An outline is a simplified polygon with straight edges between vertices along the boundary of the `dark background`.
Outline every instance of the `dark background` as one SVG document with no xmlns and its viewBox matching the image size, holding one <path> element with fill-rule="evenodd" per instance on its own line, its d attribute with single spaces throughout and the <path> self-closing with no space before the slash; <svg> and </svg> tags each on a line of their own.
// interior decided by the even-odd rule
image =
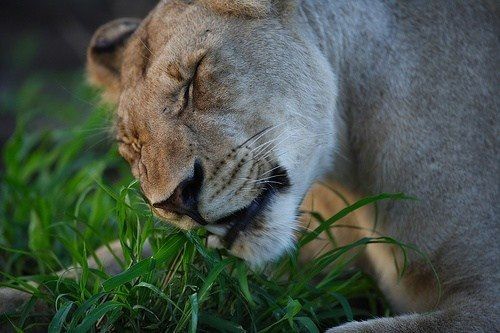
<svg viewBox="0 0 500 333">
<path fill-rule="evenodd" d="M 150 0 L 0 0 L 0 147 L 13 132 L 18 113 L 22 111 L 16 105 L 14 96 L 26 85 L 33 84 L 34 80 L 43 86 L 40 92 L 56 99 L 72 98 L 71 86 L 68 82 L 69 78 L 83 79 L 83 70 L 85 62 L 86 47 L 94 31 L 101 25 L 115 18 L 124 17 L 145 17 L 158 1 Z M 50 117 L 45 117 L 38 126 L 46 126 L 51 123 Z"/>
</svg>

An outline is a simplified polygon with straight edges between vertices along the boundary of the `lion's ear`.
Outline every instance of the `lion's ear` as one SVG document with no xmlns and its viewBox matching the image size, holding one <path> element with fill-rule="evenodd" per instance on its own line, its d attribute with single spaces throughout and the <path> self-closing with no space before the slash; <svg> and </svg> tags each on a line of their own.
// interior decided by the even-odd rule
<svg viewBox="0 0 500 333">
<path fill-rule="evenodd" d="M 120 73 L 124 50 L 128 40 L 140 24 L 141 20 L 133 18 L 122 18 L 110 22 L 102 26 L 94 33 L 89 46 L 87 54 L 87 72 L 90 83 L 96 86 L 104 88 L 104 99 L 113 103 L 117 102 L 121 90 L 120 77 Z"/>
<path fill-rule="evenodd" d="M 200 0 L 200 2 L 219 13 L 255 18 L 260 18 L 265 17 L 277 12 L 290 11 L 290 9 L 295 7 L 295 5 L 298 0 Z"/>
</svg>

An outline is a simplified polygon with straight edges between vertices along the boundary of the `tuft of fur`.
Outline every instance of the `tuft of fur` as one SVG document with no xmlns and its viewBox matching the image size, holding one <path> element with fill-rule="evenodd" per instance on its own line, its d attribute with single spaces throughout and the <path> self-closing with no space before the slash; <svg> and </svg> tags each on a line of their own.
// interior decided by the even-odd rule
<svg viewBox="0 0 500 333">
<path fill-rule="evenodd" d="M 199 0 L 199 2 L 213 10 L 217 12 L 222 14 L 226 14 L 243 17 L 256 18 L 260 18 L 268 16 L 271 12 L 272 8 L 272 4 L 270 0 Z"/>
</svg>

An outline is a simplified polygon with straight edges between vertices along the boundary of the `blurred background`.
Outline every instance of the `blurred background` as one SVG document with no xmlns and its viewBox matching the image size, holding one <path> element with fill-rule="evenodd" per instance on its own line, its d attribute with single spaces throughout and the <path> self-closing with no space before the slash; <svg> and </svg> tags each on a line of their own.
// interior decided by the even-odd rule
<svg viewBox="0 0 500 333">
<path fill-rule="evenodd" d="M 0 284 L 4 278 L 2 271 L 18 276 L 33 274 L 45 270 L 43 262 L 50 262 L 46 255 L 39 266 L 33 258 L 6 251 L 3 247 L 29 250 L 38 253 L 53 251 L 63 259 L 69 260 L 66 249 L 54 240 L 60 235 L 54 232 L 52 226 L 62 221 L 66 222 L 73 213 L 75 198 L 82 188 L 95 186 L 97 180 L 103 180 L 118 187 L 131 181 L 127 165 L 117 155 L 110 129 L 112 111 L 99 103 L 99 94 L 86 84 L 85 72 L 86 50 L 94 31 L 103 24 L 120 17 L 145 17 L 155 4 L 155 0 L 0 0 Z M 116 232 L 112 230 L 102 239 L 92 238 L 92 247 L 116 238 Z M 100 225 L 109 219 L 107 215 L 96 218 Z"/>
<path fill-rule="evenodd" d="M 92 101 L 82 100 L 81 93 L 75 90 L 82 89 L 83 72 L 86 55 L 86 48 L 93 33 L 99 26 L 115 18 L 124 17 L 145 17 L 158 1 L 150 0 L 51 0 L 47 1 L 33 0 L 1 0 L 0 5 L 0 148 L 15 130 L 16 118 L 23 113 L 31 113 L 30 126 L 40 128 L 61 126 L 68 122 L 77 122 L 82 119 Z"/>
</svg>

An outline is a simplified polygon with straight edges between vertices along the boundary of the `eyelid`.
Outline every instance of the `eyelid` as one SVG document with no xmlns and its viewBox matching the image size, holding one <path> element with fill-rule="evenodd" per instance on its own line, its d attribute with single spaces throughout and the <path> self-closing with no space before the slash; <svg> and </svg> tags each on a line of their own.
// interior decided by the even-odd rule
<svg viewBox="0 0 500 333">
<path fill-rule="evenodd" d="M 204 55 L 200 57 L 200 58 L 197 62 L 194 68 L 192 76 L 190 80 L 190 81 L 194 81 L 195 78 L 199 68 L 204 59 L 205 59 L 206 55 L 205 53 Z"/>
<path fill-rule="evenodd" d="M 194 80 L 190 80 L 186 86 L 184 87 L 183 100 L 183 104 L 181 108 L 181 111 L 186 109 L 189 103 L 190 99 L 190 93 L 192 85 Z"/>
<path fill-rule="evenodd" d="M 200 66 L 206 55 L 206 53 L 200 56 L 195 65 L 188 79 L 184 81 L 181 87 L 177 92 L 167 96 L 172 104 L 179 103 L 182 99 L 182 105 L 176 109 L 178 111 L 173 110 L 169 111 L 169 107 L 165 106 L 162 111 L 163 114 L 171 113 L 172 112 L 175 114 L 179 114 L 185 110 L 188 106 L 190 101 L 193 97 L 194 83 Z"/>
<path fill-rule="evenodd" d="M 183 104 L 181 110 L 182 111 L 188 106 L 189 102 L 192 98 L 192 92 L 194 88 L 194 84 L 198 70 L 202 62 L 205 57 L 205 55 L 203 55 L 197 62 L 192 74 L 190 78 L 187 82 L 184 87 Z"/>
<path fill-rule="evenodd" d="M 195 80 L 200 66 L 205 57 L 205 55 L 203 55 L 197 62 L 192 73 L 190 78 L 188 80 L 185 85 L 185 86 L 189 91 L 189 87 L 192 86 Z"/>
</svg>

